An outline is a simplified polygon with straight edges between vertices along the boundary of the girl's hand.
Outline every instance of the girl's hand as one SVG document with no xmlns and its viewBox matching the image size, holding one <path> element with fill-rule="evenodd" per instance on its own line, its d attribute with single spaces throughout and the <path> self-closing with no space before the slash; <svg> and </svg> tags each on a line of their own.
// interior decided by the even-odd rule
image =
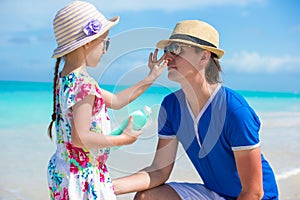
<svg viewBox="0 0 300 200">
<path fill-rule="evenodd" d="M 160 76 L 166 66 L 167 66 L 168 62 L 167 60 L 164 60 L 166 55 L 165 53 L 161 58 L 157 60 L 157 57 L 158 49 L 155 49 L 154 53 L 151 52 L 149 56 L 148 62 L 148 66 L 150 70 L 149 76 L 153 76 L 154 80 L 155 79 Z"/>
<path fill-rule="evenodd" d="M 142 131 L 141 130 L 137 131 L 136 132 L 133 128 L 132 130 L 133 118 L 134 117 L 130 116 L 128 123 L 126 127 L 123 131 L 121 135 L 119 136 L 121 136 L 123 141 L 122 140 L 123 145 L 128 145 L 134 143 L 137 139 L 142 133 Z"/>
</svg>

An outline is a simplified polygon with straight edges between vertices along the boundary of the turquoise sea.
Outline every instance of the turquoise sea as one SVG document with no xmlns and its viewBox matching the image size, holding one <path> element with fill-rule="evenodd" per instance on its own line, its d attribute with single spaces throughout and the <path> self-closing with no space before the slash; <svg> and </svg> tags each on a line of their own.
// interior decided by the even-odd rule
<svg viewBox="0 0 300 200">
<path fill-rule="evenodd" d="M 48 137 L 46 132 L 52 112 L 52 83 L 0 81 L 0 142 L 1 150 L 0 154 L 1 158 L 0 167 L 0 200 L 21 199 L 47 199 L 48 195 L 46 173 L 46 169 L 48 160 L 55 150 L 55 145 Z M 299 145 L 300 137 L 300 94 L 293 93 L 244 91 L 237 91 L 244 96 L 256 111 L 262 122 L 261 136 L 262 146 L 262 151 L 267 159 L 271 164 L 276 174 L 277 180 L 285 179 L 300 173 L 300 149 Z M 164 96 L 172 91 L 176 90 L 176 88 L 170 88 L 152 86 L 137 100 L 123 109 L 116 111 L 109 110 L 113 127 L 126 118 L 129 112 L 141 108 L 145 105 L 150 106 L 153 110 L 150 121 L 140 139 L 134 145 L 120 148 L 118 151 L 122 151 L 134 157 L 128 161 L 127 166 L 121 166 L 112 159 L 110 166 L 114 171 L 131 173 L 145 165 L 140 159 L 136 159 L 135 155 L 142 157 L 149 157 L 148 162 L 152 159 L 149 155 L 154 152 L 156 139 L 156 118 L 159 106 Z M 112 85 L 102 85 L 103 88 L 113 92 L 116 92 L 125 88 L 125 86 L 120 87 L 116 87 Z M 116 158 L 119 153 L 115 153 Z M 132 164 L 133 167 L 127 167 Z M 184 163 L 182 168 L 185 168 Z"/>
</svg>

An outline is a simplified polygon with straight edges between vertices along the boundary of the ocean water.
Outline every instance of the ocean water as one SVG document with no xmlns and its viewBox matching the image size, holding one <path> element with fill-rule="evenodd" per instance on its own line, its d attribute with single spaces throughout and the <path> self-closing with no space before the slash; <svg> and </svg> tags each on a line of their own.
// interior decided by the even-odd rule
<svg viewBox="0 0 300 200">
<path fill-rule="evenodd" d="M 49 123 L 52 112 L 52 83 L 0 81 L 0 143 L 1 149 L 0 154 L 1 158 L 0 167 L 0 199 L 10 200 L 11 199 L 47 199 L 48 195 L 46 173 L 47 164 L 50 156 L 55 152 L 55 144 L 47 137 L 47 127 Z M 256 111 L 262 122 L 262 126 L 260 134 L 262 146 L 262 152 L 270 163 L 275 172 L 277 180 L 286 179 L 300 173 L 300 149 L 299 145 L 300 137 L 300 94 L 271 92 L 237 91 L 242 94 Z M 120 174 L 132 173 L 151 162 L 157 140 L 156 133 L 156 119 L 160 104 L 165 95 L 177 89 L 153 86 L 146 91 L 142 96 L 132 103 L 124 108 L 116 111 L 109 110 L 113 128 L 126 118 L 130 112 L 137 109 L 141 109 L 145 104 L 152 108 L 152 113 L 149 122 L 145 128 L 142 135 L 134 145 L 123 147 L 113 152 L 109 161 L 109 166 L 114 174 Z M 125 87 L 117 87 L 110 85 L 102 85 L 104 89 L 114 92 L 124 89 Z M 125 155 L 125 160 L 129 162 L 122 165 L 116 161 L 120 155 Z M 186 167 L 183 163 L 182 168 Z"/>
</svg>

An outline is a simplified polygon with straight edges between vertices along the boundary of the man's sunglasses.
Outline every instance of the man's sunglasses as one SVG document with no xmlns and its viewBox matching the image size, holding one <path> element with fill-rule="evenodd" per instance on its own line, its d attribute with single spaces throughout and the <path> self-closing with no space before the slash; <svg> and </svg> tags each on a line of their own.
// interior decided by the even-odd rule
<svg viewBox="0 0 300 200">
<path fill-rule="evenodd" d="M 190 45 L 185 45 L 177 43 L 171 43 L 170 45 L 165 47 L 164 49 L 164 53 L 165 53 L 169 52 L 176 55 L 180 55 L 181 54 L 183 50 L 182 48 L 183 46 L 188 47 L 193 47 Z"/>
</svg>

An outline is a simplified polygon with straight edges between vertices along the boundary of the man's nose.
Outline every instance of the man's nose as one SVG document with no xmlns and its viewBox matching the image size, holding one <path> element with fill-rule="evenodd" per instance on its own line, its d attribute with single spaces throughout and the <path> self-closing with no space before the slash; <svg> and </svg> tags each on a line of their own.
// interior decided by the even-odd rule
<svg viewBox="0 0 300 200">
<path fill-rule="evenodd" d="M 167 50 L 165 60 L 167 60 L 169 62 L 173 60 L 174 59 L 174 55 L 168 51 Z"/>
</svg>

